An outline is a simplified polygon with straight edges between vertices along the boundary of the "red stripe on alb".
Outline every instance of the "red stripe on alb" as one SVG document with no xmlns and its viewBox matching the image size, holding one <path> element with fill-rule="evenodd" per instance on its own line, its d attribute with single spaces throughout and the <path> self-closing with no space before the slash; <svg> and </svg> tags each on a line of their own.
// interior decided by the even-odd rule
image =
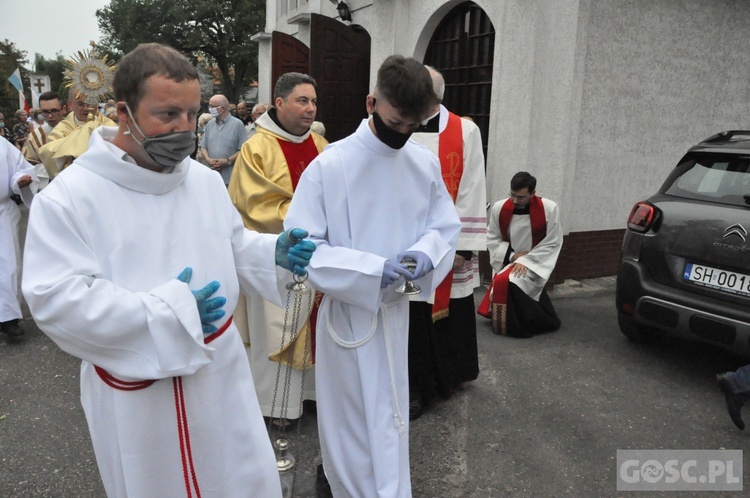
<svg viewBox="0 0 750 498">
<path fill-rule="evenodd" d="M 103 382 L 115 389 L 127 391 L 133 391 L 143 389 L 149 387 L 159 379 L 134 381 L 126 381 L 116 378 L 103 368 L 96 366 L 94 366 L 96 372 Z M 233 316 L 230 316 L 226 323 L 216 332 L 204 338 L 204 343 L 207 344 L 213 341 L 222 335 L 229 327 L 233 320 Z"/>
<path fill-rule="evenodd" d="M 175 403 L 175 411 L 183 473 L 187 497 L 192 498 L 194 489 L 196 498 L 200 498 L 201 496 L 193 460 L 188 421 L 182 382 L 182 377 L 172 377 Z M 127 391 L 133 391 L 147 388 L 159 380 L 124 381 L 113 376 L 103 368 L 94 366 L 96 372 L 103 382 L 115 389 Z M 234 316 L 230 316 L 226 323 L 216 332 L 204 338 L 204 343 L 207 344 L 217 339 L 230 327 Z"/>
<path fill-rule="evenodd" d="M 111 387 L 119 390 L 132 391 L 147 388 L 157 381 L 155 380 L 129 381 L 125 381 L 118 379 L 102 368 L 94 365 L 95 370 L 99 376 L 105 383 Z"/>
<path fill-rule="evenodd" d="M 226 323 L 216 332 L 210 335 L 205 337 L 204 342 L 206 344 L 208 344 L 216 339 L 222 335 L 229 327 L 233 320 L 233 316 L 230 316 Z"/>
<path fill-rule="evenodd" d="M 177 382 L 177 378 L 173 378 L 173 390 L 175 401 L 175 410 L 177 414 L 177 421 L 178 435 L 181 457 L 183 472 L 183 476 L 186 489 L 187 498 L 192 498 L 192 493 L 190 483 L 190 479 L 188 475 L 188 468 L 186 464 L 186 452 L 181 414 L 180 413 L 180 408 L 181 406 L 179 400 L 180 395 Z"/>
<path fill-rule="evenodd" d="M 181 377 L 177 377 L 173 379 L 173 387 L 175 394 L 176 411 L 182 461 L 186 490 L 188 498 L 192 498 L 192 490 L 190 486 L 190 481 L 192 481 L 195 492 L 197 498 L 201 497 L 194 465 L 191 446 L 188 420 Z"/>
</svg>

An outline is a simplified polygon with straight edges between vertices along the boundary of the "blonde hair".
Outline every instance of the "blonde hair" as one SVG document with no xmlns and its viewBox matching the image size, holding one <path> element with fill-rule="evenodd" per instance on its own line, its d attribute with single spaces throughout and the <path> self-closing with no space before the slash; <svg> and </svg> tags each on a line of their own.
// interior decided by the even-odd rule
<svg viewBox="0 0 750 498">
<path fill-rule="evenodd" d="M 198 125 L 202 127 L 206 127 L 205 126 L 212 118 L 211 114 L 208 113 L 204 113 L 199 116 L 198 121 Z"/>
</svg>

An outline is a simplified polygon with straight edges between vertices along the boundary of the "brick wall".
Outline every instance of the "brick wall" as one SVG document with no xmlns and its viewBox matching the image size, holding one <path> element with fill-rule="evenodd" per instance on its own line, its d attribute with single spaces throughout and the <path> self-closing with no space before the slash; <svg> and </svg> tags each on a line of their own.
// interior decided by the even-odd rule
<svg viewBox="0 0 750 498">
<path fill-rule="evenodd" d="M 617 272 L 625 229 L 608 230 L 581 232 L 572 232 L 565 236 L 563 246 L 554 272 L 550 280 L 554 284 L 562 283 L 566 279 L 572 279 L 576 280 L 613 275 Z"/>
<path fill-rule="evenodd" d="M 562 283 L 567 279 L 577 280 L 605 276 L 615 275 L 617 271 L 625 229 L 608 230 L 581 232 L 572 232 L 565 236 L 562 249 L 555 269 L 548 283 L 548 288 Z M 480 270 L 483 282 L 489 282 L 491 278 L 488 253 L 486 251 L 480 254 Z"/>
</svg>

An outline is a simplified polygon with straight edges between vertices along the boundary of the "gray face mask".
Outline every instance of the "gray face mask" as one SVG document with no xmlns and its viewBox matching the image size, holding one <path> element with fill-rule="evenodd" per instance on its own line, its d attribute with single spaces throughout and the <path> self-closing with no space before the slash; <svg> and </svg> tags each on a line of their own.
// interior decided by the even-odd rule
<svg viewBox="0 0 750 498">
<path fill-rule="evenodd" d="M 141 145 L 145 151 L 154 162 L 165 169 L 174 167 L 195 151 L 195 146 L 196 136 L 193 131 L 175 132 L 157 135 L 147 136 L 143 133 L 136 122 L 128 105 L 126 103 L 126 108 L 137 131 L 144 137 L 142 141 L 137 140 L 128 127 L 128 132 L 139 145 Z"/>
</svg>

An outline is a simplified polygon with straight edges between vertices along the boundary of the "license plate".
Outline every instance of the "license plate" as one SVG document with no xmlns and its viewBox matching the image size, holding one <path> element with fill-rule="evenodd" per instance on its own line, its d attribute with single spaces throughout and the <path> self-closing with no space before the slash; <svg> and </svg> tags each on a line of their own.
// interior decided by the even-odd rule
<svg viewBox="0 0 750 498">
<path fill-rule="evenodd" d="M 683 275 L 683 280 L 699 285 L 719 290 L 727 293 L 750 296 L 750 276 L 738 273 L 690 263 L 687 263 Z"/>
</svg>

